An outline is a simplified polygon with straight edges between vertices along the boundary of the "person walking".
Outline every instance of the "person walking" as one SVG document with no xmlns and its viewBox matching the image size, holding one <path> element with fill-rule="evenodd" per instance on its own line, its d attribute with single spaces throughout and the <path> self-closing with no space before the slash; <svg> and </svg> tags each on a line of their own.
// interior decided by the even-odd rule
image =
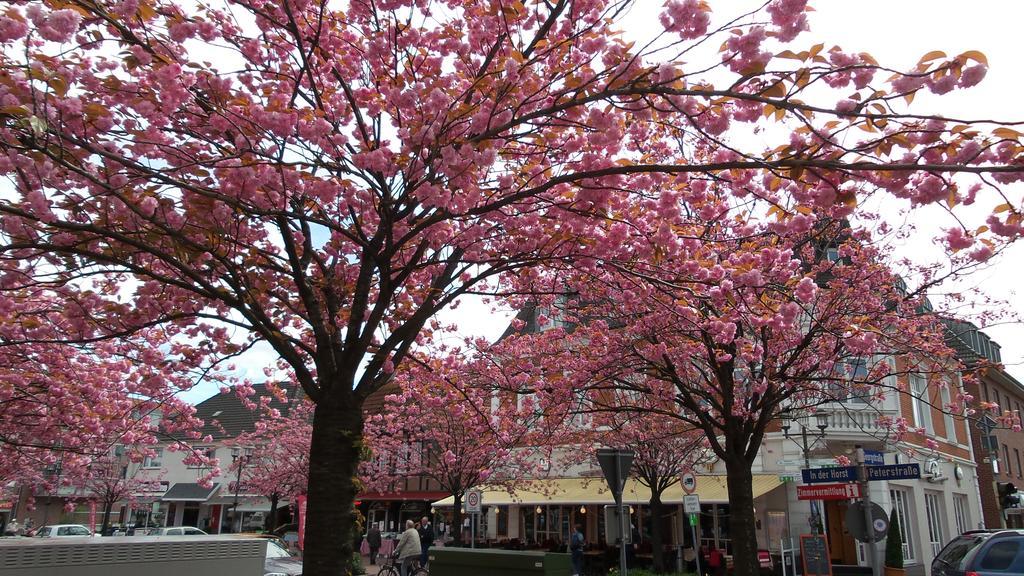
<svg viewBox="0 0 1024 576">
<path fill-rule="evenodd" d="M 582 530 L 582 526 L 576 523 L 575 530 L 571 535 L 569 547 L 571 555 L 572 569 L 573 576 L 580 576 L 583 572 L 583 560 L 584 556 L 583 551 L 585 540 Z"/>
<path fill-rule="evenodd" d="M 421 520 L 419 530 L 421 549 L 420 565 L 425 567 L 427 565 L 429 557 L 429 549 L 434 540 L 434 534 L 433 527 L 428 517 L 424 516 Z"/>
<path fill-rule="evenodd" d="M 369 562 L 371 565 L 375 564 L 375 561 L 382 544 L 382 538 L 381 533 L 377 525 L 374 523 L 370 527 L 366 537 L 367 543 L 370 551 Z"/>
<path fill-rule="evenodd" d="M 407 520 L 405 525 L 406 529 L 401 535 L 395 550 L 395 555 L 399 562 L 400 576 L 410 576 L 413 568 L 413 564 L 422 552 L 420 542 L 420 537 L 413 520 Z"/>
</svg>

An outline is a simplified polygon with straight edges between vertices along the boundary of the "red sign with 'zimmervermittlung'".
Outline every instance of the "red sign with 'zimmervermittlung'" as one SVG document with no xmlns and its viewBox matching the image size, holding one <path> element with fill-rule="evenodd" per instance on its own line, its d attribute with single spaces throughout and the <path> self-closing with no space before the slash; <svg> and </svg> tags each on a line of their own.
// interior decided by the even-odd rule
<svg viewBox="0 0 1024 576">
<path fill-rule="evenodd" d="M 859 484 L 844 484 L 821 484 L 797 486 L 797 495 L 799 500 L 844 500 L 854 498 L 862 498 Z"/>
</svg>

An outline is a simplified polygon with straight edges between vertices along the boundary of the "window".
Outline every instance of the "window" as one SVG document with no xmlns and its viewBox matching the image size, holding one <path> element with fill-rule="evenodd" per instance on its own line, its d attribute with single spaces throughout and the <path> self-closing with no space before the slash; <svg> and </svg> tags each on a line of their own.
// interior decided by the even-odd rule
<svg viewBox="0 0 1024 576">
<path fill-rule="evenodd" d="M 183 529 L 183 535 L 204 535 L 205 533 L 197 528 L 191 527 L 187 527 Z"/>
<path fill-rule="evenodd" d="M 1018 448 L 1014 448 L 1014 453 L 1017 466 L 1017 474 L 1018 478 L 1024 478 L 1024 471 L 1022 471 L 1022 466 L 1020 452 Z"/>
<path fill-rule="evenodd" d="M 940 494 L 933 492 L 926 492 L 924 494 L 928 528 L 929 540 L 933 557 L 938 554 L 942 549 L 944 542 L 944 538 L 942 532 L 941 501 L 942 499 Z"/>
<path fill-rule="evenodd" d="M 943 414 L 945 431 L 946 438 L 956 444 L 957 438 L 954 420 L 951 408 L 950 409 L 951 397 L 950 388 L 953 384 L 948 384 L 941 388 L 941 397 L 942 403 L 941 410 Z"/>
<path fill-rule="evenodd" d="M 52 530 L 52 528 L 48 527 L 44 527 L 39 530 L 36 535 L 39 537 L 49 537 Z"/>
<path fill-rule="evenodd" d="M 1005 468 L 1005 475 L 1008 477 L 1012 476 L 1012 467 L 1009 456 L 1009 450 L 1007 445 L 1003 443 L 1003 449 Z"/>
<path fill-rule="evenodd" d="M 194 448 L 194 451 L 203 454 L 205 458 L 211 459 L 216 457 L 216 453 L 217 451 L 216 447 L 207 447 L 199 446 Z M 197 468 L 204 468 L 205 466 L 199 463 L 193 463 L 188 465 L 188 468 L 196 469 Z"/>
<path fill-rule="evenodd" d="M 916 553 L 911 536 L 911 530 L 912 526 L 909 512 L 910 508 L 908 491 L 903 489 L 890 489 L 890 498 L 898 519 L 903 543 L 903 554 L 905 562 L 912 563 L 916 563 Z"/>
<path fill-rule="evenodd" d="M 960 494 L 953 494 L 953 510 L 957 533 L 962 534 L 966 532 L 970 524 L 967 514 L 968 507 L 967 504 L 967 496 Z"/>
<path fill-rule="evenodd" d="M 142 466 L 144 468 L 161 468 L 162 464 L 163 448 L 153 448 L 153 454 L 144 458 Z"/>
<path fill-rule="evenodd" d="M 917 374 L 911 374 L 910 379 L 912 399 L 913 416 L 916 426 L 924 429 L 926 433 L 930 434 L 934 433 L 933 425 L 931 415 L 931 407 L 928 401 L 928 391 L 927 380 L 923 375 Z"/>
<path fill-rule="evenodd" d="M 864 404 L 870 401 L 870 389 L 866 382 L 869 374 L 869 358 L 858 357 L 845 360 L 838 366 L 837 382 L 833 383 L 831 393 L 833 400 L 839 402 L 850 402 Z"/>
<path fill-rule="evenodd" d="M 1002 571 L 1010 568 L 1018 553 L 1020 545 L 1019 541 L 1014 540 L 996 542 L 983 552 L 984 555 L 979 567 L 982 570 Z"/>
</svg>

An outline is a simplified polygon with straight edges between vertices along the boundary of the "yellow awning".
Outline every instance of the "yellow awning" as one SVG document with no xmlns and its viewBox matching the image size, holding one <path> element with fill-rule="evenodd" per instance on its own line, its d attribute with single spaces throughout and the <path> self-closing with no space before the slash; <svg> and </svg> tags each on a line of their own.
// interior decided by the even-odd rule
<svg viewBox="0 0 1024 576">
<path fill-rule="evenodd" d="M 525 482 L 513 487 L 512 491 L 502 487 L 492 486 L 483 486 L 483 505 L 503 505 L 518 504 L 527 505 L 550 504 L 613 504 L 614 500 L 603 477 L 585 478 L 560 478 Z M 725 503 L 729 501 L 725 475 L 697 475 L 697 492 L 702 503 Z M 650 498 L 650 490 L 634 479 L 628 479 L 624 490 L 623 501 L 629 504 L 646 504 Z M 776 488 L 782 483 L 776 475 L 753 474 L 753 497 L 757 498 Z M 684 493 L 680 484 L 676 483 L 663 493 L 662 500 L 665 504 L 682 504 Z M 452 506 L 454 501 L 452 496 L 432 503 L 438 507 Z"/>
</svg>

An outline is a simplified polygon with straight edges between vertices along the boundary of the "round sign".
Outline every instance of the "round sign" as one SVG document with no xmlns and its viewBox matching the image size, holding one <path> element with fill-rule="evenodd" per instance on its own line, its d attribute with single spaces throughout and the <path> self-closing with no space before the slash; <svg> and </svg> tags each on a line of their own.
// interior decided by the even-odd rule
<svg viewBox="0 0 1024 576">
<path fill-rule="evenodd" d="M 883 518 L 875 518 L 873 521 L 873 526 L 874 530 L 878 533 L 887 533 L 888 524 L 887 520 Z"/>
<path fill-rule="evenodd" d="M 468 493 L 467 498 L 467 502 L 468 506 L 472 508 L 476 508 L 479 504 L 479 493 L 474 491 Z"/>
<path fill-rule="evenodd" d="M 684 491 L 688 494 L 693 494 L 696 489 L 696 479 L 695 475 L 691 472 L 685 472 L 681 477 L 681 484 Z"/>
</svg>

